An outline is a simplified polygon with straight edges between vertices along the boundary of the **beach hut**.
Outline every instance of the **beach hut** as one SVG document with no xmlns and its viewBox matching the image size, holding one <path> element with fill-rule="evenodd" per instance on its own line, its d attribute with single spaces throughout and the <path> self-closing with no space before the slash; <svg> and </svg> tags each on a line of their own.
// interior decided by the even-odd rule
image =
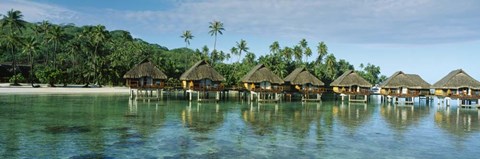
<svg viewBox="0 0 480 159">
<path fill-rule="evenodd" d="M 258 96 L 257 97 L 257 101 L 260 102 L 264 101 L 266 102 L 271 101 L 275 101 L 273 102 L 280 101 L 278 95 L 282 93 L 283 89 L 282 85 L 284 82 L 280 77 L 276 75 L 268 68 L 264 64 L 259 64 L 251 70 L 243 77 L 241 81 L 244 85 L 245 89 L 250 90 L 250 98 L 253 102 L 254 95 Z"/>
<path fill-rule="evenodd" d="M 321 96 L 324 91 L 324 83 L 308 71 L 305 67 L 301 67 L 296 69 L 292 72 L 284 79 L 285 85 L 285 90 L 291 92 L 300 92 L 302 95 L 302 101 L 319 101 L 321 100 Z M 311 95 L 317 96 L 314 98 L 310 98 Z"/>
<path fill-rule="evenodd" d="M 220 92 L 223 91 L 224 87 L 222 83 L 225 79 L 222 75 L 217 72 L 213 67 L 204 60 L 203 60 L 196 63 L 179 77 L 182 82 L 182 87 L 186 90 L 189 95 L 189 100 L 192 100 L 192 93 L 198 93 L 197 100 L 200 101 L 209 101 L 214 100 L 218 101 L 220 98 Z M 214 99 L 211 99 L 211 93 L 215 94 Z"/>
<path fill-rule="evenodd" d="M 137 99 L 158 99 L 161 94 L 162 90 L 164 87 L 167 76 L 151 62 L 146 59 L 139 64 L 138 64 L 126 73 L 123 77 L 126 81 L 126 85 L 130 88 L 130 97 Z"/>
<path fill-rule="evenodd" d="M 413 74 L 406 74 L 401 71 L 396 72 L 386 80 L 380 84 L 381 91 L 380 89 L 380 94 L 387 97 L 388 101 L 393 98 L 396 104 L 399 102 L 398 98 L 403 98 L 405 104 L 414 104 L 414 97 L 424 97 L 430 94 L 430 84 L 423 80 L 419 75 Z"/>
<path fill-rule="evenodd" d="M 333 82 L 329 85 L 333 87 L 333 91 L 338 94 L 342 95 L 342 100 L 344 100 L 344 96 L 348 96 L 350 102 L 366 102 L 368 98 L 367 98 L 370 93 L 370 89 L 373 85 L 371 84 L 355 72 L 351 70 L 349 70 L 333 81 Z"/>
<path fill-rule="evenodd" d="M 461 69 L 457 69 L 452 71 L 447 75 L 432 86 L 433 89 L 435 89 L 435 95 L 442 99 L 447 100 L 447 105 L 449 105 L 449 99 L 458 99 L 460 106 L 471 106 L 475 105 L 479 106 L 480 100 L 480 82 L 476 80 L 469 75 Z"/>
</svg>

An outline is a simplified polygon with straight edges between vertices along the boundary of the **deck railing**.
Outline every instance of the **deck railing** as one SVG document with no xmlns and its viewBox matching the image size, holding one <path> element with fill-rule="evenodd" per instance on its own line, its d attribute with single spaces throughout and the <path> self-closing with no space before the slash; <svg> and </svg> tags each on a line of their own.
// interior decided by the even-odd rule
<svg viewBox="0 0 480 159">
<path fill-rule="evenodd" d="M 224 90 L 224 86 L 222 85 L 218 85 L 220 86 L 191 86 L 190 89 L 196 91 L 222 91 Z"/>
<path fill-rule="evenodd" d="M 309 89 L 301 89 L 300 92 L 304 94 L 310 94 L 308 93 L 315 94 L 320 94 L 326 91 L 325 90 L 324 88 L 311 88 Z"/>
<path fill-rule="evenodd" d="M 282 93 L 283 91 L 283 87 L 278 87 L 276 88 L 272 88 L 268 89 L 262 88 L 254 88 L 250 90 L 256 92 L 260 92 L 275 93 Z"/>
<path fill-rule="evenodd" d="M 164 83 L 157 84 L 147 85 L 138 85 L 138 83 L 130 83 L 129 86 L 130 88 L 137 89 L 160 89 L 164 88 L 165 84 L 164 86 Z"/>
</svg>

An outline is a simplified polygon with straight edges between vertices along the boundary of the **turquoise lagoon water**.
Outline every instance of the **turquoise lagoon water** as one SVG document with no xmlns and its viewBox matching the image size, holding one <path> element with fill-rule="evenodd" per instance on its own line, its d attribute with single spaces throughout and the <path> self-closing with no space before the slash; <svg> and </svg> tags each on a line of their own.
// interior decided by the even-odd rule
<svg viewBox="0 0 480 159">
<path fill-rule="evenodd" d="M 251 104 L 234 101 L 216 103 L 201 103 L 176 100 L 166 100 L 158 102 L 130 102 L 126 95 L 0 95 L 0 158 L 477 158 L 480 151 L 480 112 L 475 109 L 459 109 L 455 107 L 448 108 L 434 104 L 427 106 L 423 104 L 412 107 L 385 105 L 374 102 L 368 104 L 352 104 L 329 101 L 325 101 L 319 104 L 315 103 L 285 102 L 278 104 Z"/>
</svg>

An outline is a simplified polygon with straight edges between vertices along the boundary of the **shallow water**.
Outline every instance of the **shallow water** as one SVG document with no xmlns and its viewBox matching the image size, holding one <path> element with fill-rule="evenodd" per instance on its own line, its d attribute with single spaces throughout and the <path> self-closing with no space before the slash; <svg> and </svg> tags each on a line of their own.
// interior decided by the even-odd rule
<svg viewBox="0 0 480 159">
<path fill-rule="evenodd" d="M 123 95 L 0 95 L 0 158 L 477 158 L 480 145 L 480 112 L 476 110 L 422 104 L 412 107 L 405 107 L 379 104 L 374 101 L 368 104 L 352 104 L 329 101 L 314 103 L 286 102 L 278 104 L 251 104 L 234 101 L 215 103 L 200 103 L 175 100 L 166 100 L 158 102 L 133 102 Z"/>
</svg>

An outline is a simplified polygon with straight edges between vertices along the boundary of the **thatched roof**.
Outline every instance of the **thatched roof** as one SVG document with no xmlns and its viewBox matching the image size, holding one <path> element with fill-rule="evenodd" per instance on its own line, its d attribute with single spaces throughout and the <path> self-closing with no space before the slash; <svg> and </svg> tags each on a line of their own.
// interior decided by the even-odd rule
<svg viewBox="0 0 480 159">
<path fill-rule="evenodd" d="M 351 70 L 347 71 L 335 80 L 330 84 L 331 86 L 344 87 L 356 85 L 362 87 L 372 87 L 372 83 L 371 85 L 370 83 L 355 72 Z"/>
<path fill-rule="evenodd" d="M 138 64 L 133 68 L 126 73 L 126 74 L 122 77 L 126 79 L 128 78 L 132 78 L 151 77 L 154 79 L 167 79 L 167 76 L 159 69 L 152 63 L 148 60 L 147 59 Z"/>
<path fill-rule="evenodd" d="M 195 81 L 205 79 L 209 79 L 213 81 L 224 81 L 225 79 L 222 75 L 218 73 L 215 69 L 204 60 L 202 60 L 196 63 L 190 68 L 180 76 L 180 80 L 191 80 Z"/>
<path fill-rule="evenodd" d="M 429 89 L 431 85 L 424 80 L 418 75 L 414 74 L 406 74 L 401 71 L 397 71 L 399 72 L 396 72 L 386 80 L 382 83 L 380 85 L 381 88 L 395 88 L 404 87 L 414 89 Z"/>
<path fill-rule="evenodd" d="M 256 66 L 251 70 L 243 77 L 241 81 L 247 83 L 259 83 L 265 81 L 276 84 L 283 84 L 284 82 L 280 77 L 276 75 L 268 68 L 264 65 L 262 64 L 260 64 Z"/>
<path fill-rule="evenodd" d="M 462 69 L 458 69 L 458 70 L 451 71 L 449 74 L 437 82 L 432 86 L 432 88 L 449 89 L 457 89 L 463 87 L 467 87 L 476 89 L 480 89 L 480 82 L 476 80 L 470 76 L 464 71 Z"/>
<path fill-rule="evenodd" d="M 321 81 L 307 70 L 303 67 L 302 68 L 298 68 L 296 69 L 287 76 L 284 80 L 286 82 L 290 82 L 290 84 L 295 85 L 301 85 L 310 83 L 311 84 L 315 86 L 324 86 L 324 83 Z"/>
</svg>

